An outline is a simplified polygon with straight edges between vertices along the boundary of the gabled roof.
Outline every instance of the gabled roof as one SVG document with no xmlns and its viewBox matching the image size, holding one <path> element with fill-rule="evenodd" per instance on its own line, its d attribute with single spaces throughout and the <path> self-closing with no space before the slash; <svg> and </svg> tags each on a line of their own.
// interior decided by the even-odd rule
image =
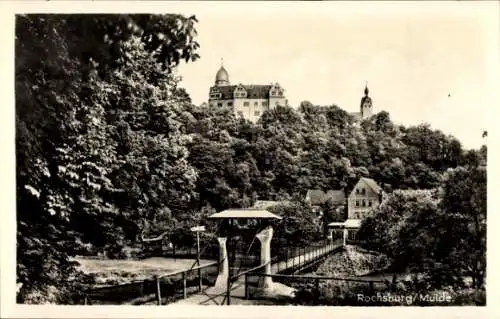
<svg viewBox="0 0 500 319">
<path fill-rule="evenodd" d="M 247 98 L 252 99 L 269 99 L 269 92 L 272 86 L 273 85 L 243 85 L 247 93 Z M 210 88 L 210 92 L 214 92 L 219 91 L 222 95 L 221 99 L 233 99 L 233 95 L 235 88 L 240 85 L 229 85 L 227 86 L 214 86 Z"/>
<path fill-rule="evenodd" d="M 360 181 L 364 181 L 374 192 L 378 194 L 379 193 L 383 190 L 382 189 L 376 182 L 376 181 L 370 178 L 363 177 L 357 182 L 359 183 Z"/>
</svg>

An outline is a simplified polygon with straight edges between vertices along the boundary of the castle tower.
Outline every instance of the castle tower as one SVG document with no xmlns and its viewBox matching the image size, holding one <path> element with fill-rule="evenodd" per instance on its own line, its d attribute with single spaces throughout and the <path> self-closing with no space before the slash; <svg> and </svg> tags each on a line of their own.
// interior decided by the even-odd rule
<svg viewBox="0 0 500 319">
<path fill-rule="evenodd" d="M 372 100 L 368 95 L 369 94 L 369 90 L 366 83 L 364 91 L 364 95 L 361 100 L 360 108 L 361 118 L 364 119 L 371 117 L 373 113 L 373 109 Z"/>
<path fill-rule="evenodd" d="M 215 82 L 215 86 L 227 86 L 230 84 L 229 80 L 229 76 L 227 71 L 226 70 L 223 66 L 223 62 L 221 58 L 221 66 L 216 75 Z"/>
</svg>

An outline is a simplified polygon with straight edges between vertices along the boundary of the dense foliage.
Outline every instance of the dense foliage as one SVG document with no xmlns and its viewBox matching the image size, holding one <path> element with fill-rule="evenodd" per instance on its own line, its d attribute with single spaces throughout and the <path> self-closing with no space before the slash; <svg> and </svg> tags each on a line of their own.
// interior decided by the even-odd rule
<svg viewBox="0 0 500 319">
<path fill-rule="evenodd" d="M 477 175 L 458 169 L 451 174 L 447 171 L 465 163 L 481 163 L 485 158 L 485 150 L 464 152 L 458 140 L 426 125 L 407 127 L 394 125 L 387 112 L 381 112 L 358 124 L 352 116 L 337 106 L 316 106 L 304 101 L 298 108 L 281 107 L 265 112 L 258 124 L 236 118 L 230 108 L 211 109 L 194 106 L 175 72 L 182 59 L 188 62 L 198 59 L 195 24 L 197 18 L 177 15 L 19 15 L 16 19 L 16 130 L 17 187 L 17 281 L 23 284 L 18 297 L 21 302 L 69 302 L 60 298 L 75 274 L 70 256 L 84 253 L 120 257 L 124 247 L 137 243 L 143 235 L 156 236 L 166 231 L 172 233 L 171 240 L 189 244 L 192 239 L 185 230 L 204 221 L 209 214 L 230 207 L 248 207 L 257 199 L 294 201 L 293 205 L 276 209 L 285 218 L 277 225 L 276 236 L 291 245 L 298 245 L 317 240 L 324 224 L 319 223 L 316 214 L 302 201 L 309 188 L 331 189 L 352 186 L 362 175 L 374 178 L 388 191 L 395 189 L 436 188 L 446 179 L 444 205 L 452 218 L 474 222 L 471 246 L 480 247 L 484 233 L 483 218 L 476 219 L 476 204 L 465 211 L 459 211 L 450 203 L 466 203 L 469 195 L 454 187 L 454 180 L 476 182 Z M 411 209 L 420 213 L 408 217 L 416 221 L 438 208 L 433 202 L 417 203 L 411 198 L 400 209 Z M 342 214 L 334 204 L 326 204 L 323 222 L 339 220 Z M 472 192 L 479 203 L 483 199 L 480 193 Z M 465 225 L 460 234 L 469 234 L 470 230 Z M 461 254 L 461 246 L 449 254 Z M 48 298 L 56 286 L 59 293 Z M 414 252 L 424 248 L 412 247 Z M 404 229 L 410 233 L 416 229 Z"/>
<path fill-rule="evenodd" d="M 424 282 L 431 288 L 439 288 L 444 286 L 463 287 L 469 285 L 478 290 L 484 289 L 486 265 L 486 168 L 479 166 L 468 165 L 451 169 L 444 174 L 442 186 L 433 191 L 395 191 L 377 208 L 373 216 L 364 220 L 359 236 L 367 247 L 383 252 L 393 259 L 393 270 L 397 272 L 408 271 L 422 275 L 419 282 Z"/>
</svg>

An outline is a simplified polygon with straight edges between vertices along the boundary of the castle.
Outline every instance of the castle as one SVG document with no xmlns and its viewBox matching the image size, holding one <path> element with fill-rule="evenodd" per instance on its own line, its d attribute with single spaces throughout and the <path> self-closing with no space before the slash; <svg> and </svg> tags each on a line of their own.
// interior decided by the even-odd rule
<svg viewBox="0 0 500 319">
<path fill-rule="evenodd" d="M 260 118 L 264 111 L 274 108 L 279 105 L 286 106 L 288 103 L 284 95 L 284 89 L 278 83 L 267 85 L 245 85 L 241 84 L 235 85 L 231 85 L 229 81 L 229 76 L 222 64 L 215 77 L 215 85 L 210 88 L 209 99 L 208 105 L 211 107 L 221 107 L 225 106 L 233 109 L 235 114 L 250 121 L 255 122 Z"/>
<path fill-rule="evenodd" d="M 221 63 L 220 68 L 216 74 L 214 86 L 210 87 L 208 104 L 204 102 L 203 106 L 216 107 L 229 107 L 233 109 L 235 115 L 241 118 L 244 118 L 252 122 L 257 122 L 264 111 L 272 109 L 279 105 L 284 106 L 288 105 L 288 101 L 285 97 L 284 90 L 278 83 L 267 85 L 245 85 L 241 84 L 235 85 L 230 84 L 228 72 Z M 360 112 L 350 113 L 355 118 L 357 122 L 372 116 L 373 112 L 372 99 L 368 96 L 369 92 L 367 85 L 365 85 L 364 95 L 361 100 Z"/>
</svg>

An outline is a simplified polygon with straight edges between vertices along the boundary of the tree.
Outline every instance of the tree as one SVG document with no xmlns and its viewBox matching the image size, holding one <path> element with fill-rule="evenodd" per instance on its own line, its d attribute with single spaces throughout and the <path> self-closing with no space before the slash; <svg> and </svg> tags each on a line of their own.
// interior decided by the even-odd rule
<svg viewBox="0 0 500 319">
<path fill-rule="evenodd" d="M 273 213 L 283 218 L 280 221 L 276 222 L 275 229 L 275 234 L 272 239 L 281 247 L 302 247 L 306 246 L 312 242 L 319 240 L 323 238 L 322 225 L 318 222 L 316 213 L 314 213 L 310 206 L 304 202 L 293 202 L 286 205 L 278 205 L 270 208 L 269 210 Z"/>
<path fill-rule="evenodd" d="M 195 17 L 186 18 L 180 15 L 18 15 L 16 19 L 16 129 L 18 248 L 18 281 L 23 285 L 18 297 L 21 302 L 58 302 L 71 297 L 65 289 L 71 289 L 69 278 L 74 278 L 74 265 L 68 257 L 80 251 L 86 239 L 99 246 L 110 248 L 123 240 L 122 228 L 128 223 L 117 213 L 115 200 L 122 193 L 113 180 L 113 173 L 122 164 L 118 154 L 120 146 L 115 135 L 118 126 L 110 110 L 128 98 L 126 91 L 114 96 L 106 90 L 113 92 L 115 76 L 138 56 L 130 53 L 140 49 L 158 63 L 165 72 L 154 72 L 142 75 L 152 84 L 161 83 L 163 74 L 168 73 L 182 60 L 191 61 L 197 59 L 194 23 Z M 145 45 L 140 48 L 127 46 L 126 42 L 135 36 Z M 58 293 L 50 295 L 56 286 Z"/>
<path fill-rule="evenodd" d="M 443 187 L 444 194 L 441 205 L 443 210 L 446 214 L 447 222 L 451 225 L 443 235 L 443 240 L 451 240 L 454 245 L 450 245 L 449 255 L 444 259 L 456 267 L 464 270 L 466 274 L 472 277 L 474 288 L 482 288 L 484 283 L 486 268 L 486 169 L 478 166 L 469 166 L 467 167 L 459 167 L 447 173 Z"/>
<path fill-rule="evenodd" d="M 397 270 L 406 269 L 414 269 L 418 270 L 427 269 L 427 265 L 432 265 L 432 259 L 434 248 L 439 238 L 439 228 L 443 226 L 439 221 L 440 217 L 436 195 L 431 191 L 405 191 L 397 190 L 390 194 L 375 211 L 373 216 L 364 220 L 358 234 L 359 238 L 368 248 L 380 251 L 393 259 L 393 265 Z"/>
</svg>

